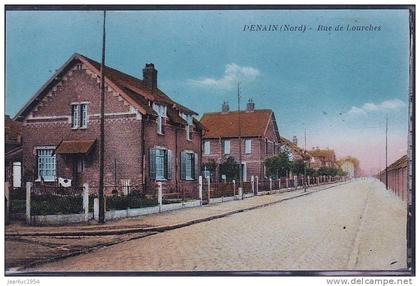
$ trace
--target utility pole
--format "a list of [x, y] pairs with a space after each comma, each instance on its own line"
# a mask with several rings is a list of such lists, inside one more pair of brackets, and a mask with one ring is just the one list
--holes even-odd
[[385, 139], [385, 179], [386, 189], [388, 189], [388, 155], [388, 115], [386, 115], [386, 122]]
[[104, 126], [105, 104], [105, 82], [104, 77], [105, 55], [105, 45], [106, 35], [105, 31], [106, 17], [106, 12], [104, 9], [103, 16], [103, 26], [102, 49], [101, 74], [101, 85], [100, 108], [100, 114], [101, 112], [100, 121], [100, 139], [99, 162], [99, 189], [98, 193], [99, 199], [99, 223], [104, 223], [105, 221], [104, 191], [104, 156], [105, 134]]
[[[241, 126], [240, 107], [240, 82], [238, 81], [237, 93], [238, 105], [238, 130], [239, 148], [239, 188], [240, 188], [242, 191], [243, 186], [242, 180], [243, 182], [242, 173], [242, 149], [241, 130]], [[243, 191], [239, 192], [243, 194]]]
[[304, 178], [303, 182], [304, 186], [304, 192], [308, 191], [307, 190], [306, 181], [307, 177], [306, 174], [306, 128], [305, 126], [304, 135], [304, 161], [303, 159], [304, 165]]

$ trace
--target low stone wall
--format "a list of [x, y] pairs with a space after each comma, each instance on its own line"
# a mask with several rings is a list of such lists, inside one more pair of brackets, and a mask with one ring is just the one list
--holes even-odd
[[[105, 220], [112, 220], [126, 218], [131, 217], [135, 217], [163, 212], [185, 208], [196, 207], [200, 206], [201, 204], [199, 200], [190, 201], [181, 203], [168, 204], [162, 205], [161, 209], [159, 205], [151, 207], [121, 210], [110, 210], [105, 213]], [[77, 214], [55, 215], [43, 215], [31, 216], [31, 225], [60, 225], [80, 223], [86, 222], [90, 220], [94, 219], [94, 213], [90, 211], [87, 215], [87, 220], [85, 214]]]
[[[77, 214], [55, 215], [39, 215], [31, 216], [31, 225], [58, 225], [73, 224], [78, 223], [85, 222], [85, 214], [83, 213], [81, 214]], [[88, 219], [93, 219], [93, 212], [92, 212], [88, 214]]]

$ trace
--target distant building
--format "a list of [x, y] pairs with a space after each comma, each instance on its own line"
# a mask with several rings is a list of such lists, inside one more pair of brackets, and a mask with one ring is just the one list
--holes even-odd
[[11, 186], [16, 187], [21, 187], [22, 185], [21, 179], [22, 175], [21, 173], [22, 155], [22, 123], [11, 119], [7, 114], [5, 117], [5, 181], [10, 183]]
[[[289, 140], [285, 138], [280, 136], [280, 138], [279, 142], [281, 145], [281, 150], [289, 153], [289, 160], [292, 161], [304, 159], [305, 155], [305, 150], [297, 146], [297, 140], [295, 135], [293, 138], [294, 142], [293, 143]], [[308, 161], [309, 157], [309, 154], [306, 155]]]
[[348, 177], [352, 178], [359, 177], [361, 174], [361, 172], [358, 159], [357, 159], [353, 157], [349, 156], [338, 160], [338, 162], [337, 162], [341, 169], [346, 173]]
[[[223, 103], [221, 112], [204, 113], [200, 121], [205, 127], [203, 138], [203, 164], [213, 162], [216, 164], [216, 168], [211, 175], [216, 180], [220, 179], [219, 167], [227, 158], [232, 157], [238, 164], [240, 159], [239, 152], [240, 143], [241, 145], [242, 169], [243, 181], [250, 181], [251, 176], [258, 176], [262, 179], [265, 175], [264, 160], [269, 157], [276, 155], [280, 152], [280, 146], [279, 142], [280, 138], [274, 113], [269, 109], [255, 109], [254, 101], [250, 100], [245, 111], [235, 112], [229, 111], [229, 106], [227, 102]], [[205, 176], [210, 175], [205, 169]], [[241, 142], [238, 141], [241, 136]]]
[[311, 168], [318, 169], [322, 167], [336, 167], [337, 165], [335, 151], [330, 149], [320, 149], [317, 147], [307, 152], [311, 155], [311, 159], [310, 166]]

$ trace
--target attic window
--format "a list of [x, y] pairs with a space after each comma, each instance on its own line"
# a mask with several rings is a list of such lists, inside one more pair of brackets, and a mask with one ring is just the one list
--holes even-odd
[[159, 134], [163, 134], [163, 122], [165, 117], [166, 119], [167, 115], [167, 110], [166, 106], [153, 103], [153, 110], [158, 114], [157, 123], [157, 133]]
[[88, 120], [88, 105], [87, 103], [77, 104], [79, 103], [74, 103], [72, 104], [71, 105], [71, 125], [72, 129], [85, 128], [87, 128]]
[[187, 121], [187, 126], [185, 127], [186, 131], [186, 136], [187, 140], [191, 141], [192, 140], [193, 124], [193, 119], [192, 115], [188, 115], [184, 113], [180, 113], [181, 117], [186, 121]]

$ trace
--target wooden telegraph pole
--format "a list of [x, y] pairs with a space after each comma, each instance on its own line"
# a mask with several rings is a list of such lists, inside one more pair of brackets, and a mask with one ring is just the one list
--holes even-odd
[[238, 127], [239, 151], [239, 187], [242, 191], [242, 195], [243, 194], [242, 171], [242, 149], [241, 134], [241, 130], [240, 105], [240, 82], [238, 81], [237, 95], [238, 103]]
[[104, 78], [105, 56], [105, 48], [106, 32], [105, 28], [106, 22], [106, 12], [104, 9], [103, 16], [103, 26], [102, 49], [101, 74], [101, 85], [100, 108], [100, 139], [99, 162], [99, 189], [98, 193], [99, 199], [99, 223], [104, 223], [105, 221], [104, 191], [104, 156], [105, 134], [104, 126], [105, 106], [105, 82]]
[[385, 137], [385, 179], [386, 189], [388, 189], [388, 155], [388, 116], [386, 116], [386, 120]]

